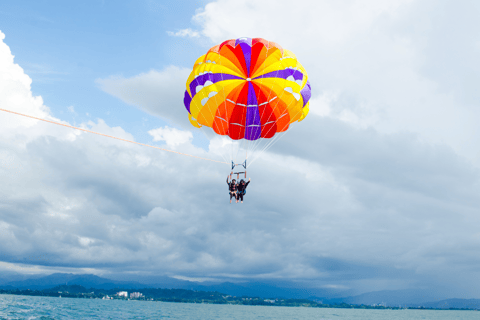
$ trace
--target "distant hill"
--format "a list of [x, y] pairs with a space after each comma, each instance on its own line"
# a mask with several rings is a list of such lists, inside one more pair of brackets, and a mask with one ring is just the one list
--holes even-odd
[[[255, 282], [241, 283], [225, 282], [221, 283], [213, 282], [200, 283], [172, 278], [165, 276], [144, 278], [140, 278], [136, 281], [122, 281], [105, 278], [90, 274], [55, 273], [50, 275], [41, 277], [37, 276], [24, 280], [10, 281], [6, 278], [0, 279], [0, 289], [11, 289], [16, 288], [21, 289], [42, 290], [64, 285], [70, 286], [75, 285], [90, 288], [109, 290], [117, 288], [132, 289], [160, 288], [167, 289], [180, 289], [202, 291], [215, 291], [238, 297], [246, 296], [251, 297], [297, 299], [307, 299], [327, 304], [339, 304], [343, 303], [361, 305], [381, 305], [393, 307], [407, 307], [458, 308], [479, 308], [480, 300], [476, 299], [446, 299], [447, 297], [436, 294], [426, 290], [417, 290], [413, 289], [403, 290], [390, 290], [371, 292], [353, 296], [339, 296], [340, 292], [326, 289], [292, 288], [287, 285]], [[344, 290], [343, 294], [349, 294]]]
[[31, 289], [41, 290], [50, 288], [61, 285], [78, 285], [89, 288], [107, 289], [111, 289], [119, 287], [130, 289], [144, 288], [149, 287], [148, 285], [136, 282], [122, 281], [117, 281], [88, 274], [82, 274], [56, 273], [44, 277], [19, 281], [12, 281], [4, 283], [0, 286], [0, 288], [8, 288]]
[[39, 275], [41, 276], [35, 275], [27, 275], [15, 273], [7, 272], [3, 272], [0, 276], [0, 286], [10, 282], [16, 281], [20, 281], [30, 279], [39, 278], [45, 276], [43, 275]]
[[430, 308], [436, 308], [447, 309], [451, 308], [466, 309], [479, 309], [480, 311], [480, 299], [448, 299], [446, 300], [441, 300], [441, 301], [425, 303], [423, 307]]
[[224, 282], [224, 283], [208, 285], [200, 285], [196, 286], [195, 290], [212, 291], [216, 291], [239, 297], [243, 296], [267, 298], [275, 298], [298, 299], [306, 299], [312, 296], [332, 296], [339, 295], [334, 290], [326, 289], [304, 288], [289, 288], [267, 283], [253, 282], [237, 284], [228, 282]]
[[274, 284], [255, 282], [242, 283], [238, 284], [229, 282], [220, 283], [216, 282], [205, 283], [201, 283], [177, 279], [164, 276], [158, 277], [143, 278], [139, 281], [122, 281], [109, 279], [90, 274], [82, 274], [56, 273], [44, 277], [13, 281], [0, 283], [0, 288], [9, 289], [14, 288], [40, 290], [51, 288], [61, 285], [79, 285], [87, 288], [106, 289], [112, 289], [121, 287], [127, 289], [153, 288], [180, 289], [206, 291], [215, 291], [222, 292], [226, 294], [239, 297], [243, 296], [267, 298], [284, 298], [305, 299], [311, 296], [325, 296], [334, 297], [339, 295], [335, 290], [295, 288], [282, 287]]
[[[144, 288], [145, 289], [133, 289], [144, 295], [136, 298], [140, 300], [148, 300], [178, 302], [201, 303], [236, 304], [247, 305], [267, 305], [290, 306], [301, 306], [339, 308], [359, 308], [364, 309], [368, 308], [381, 309], [390, 308], [383, 304], [372, 306], [368, 306], [355, 304], [339, 303], [327, 304], [305, 299], [285, 299], [265, 300], [259, 297], [242, 297], [227, 295], [219, 292], [178, 289]], [[25, 289], [18, 291], [18, 289], [12, 290], [0, 290], [0, 294], [12, 294], [34, 296], [42, 296], [76, 298], [106, 299], [123, 299], [116, 295], [117, 291], [122, 291], [129, 290], [125, 288], [105, 289], [86, 288], [79, 285], [61, 285], [52, 288], [40, 290], [35, 290]], [[449, 299], [431, 303], [424, 304], [423, 308], [446, 309], [475, 309], [480, 310], [480, 299]]]
[[348, 290], [340, 292], [330, 289], [301, 288], [295, 287], [293, 289], [291, 283], [255, 282], [244, 282], [240, 283], [224, 282], [196, 282], [177, 279], [165, 276], [150, 276], [148, 277], [138, 277], [134, 278], [137, 282], [144, 283], [155, 288], [196, 290], [207, 291], [217, 291], [234, 296], [242, 296], [270, 298], [287, 298], [304, 299], [314, 296], [341, 297], [340, 293], [344, 296], [349, 294]]
[[373, 305], [383, 305], [393, 307], [417, 307], [422, 306], [426, 303], [434, 301], [439, 301], [446, 298], [426, 290], [410, 289], [406, 289], [404, 290], [387, 290], [370, 292], [354, 296], [330, 299], [326, 298], [322, 299], [323, 303], [331, 304], [338, 303]]
[[45, 289], [42, 291], [46, 292], [50, 292], [61, 293], [65, 292], [72, 293], [84, 293], [88, 292], [87, 288], [84, 287], [79, 285], [61, 285], [51, 288]]

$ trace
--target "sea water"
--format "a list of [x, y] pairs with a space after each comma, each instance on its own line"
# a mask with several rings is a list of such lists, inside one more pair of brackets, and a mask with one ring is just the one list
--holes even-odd
[[446, 320], [460, 319], [465, 320], [480, 320], [480, 311], [423, 310], [379, 310], [323, 308], [289, 307], [261, 306], [227, 305], [176, 303], [149, 301], [87, 299], [5, 295], [0, 295], [0, 319], [32, 319], [46, 320], [55, 319], [182, 319], [186, 320], [207, 319], [268, 319], [335, 320], [339, 319], [368, 320], [415, 320], [419, 319]]

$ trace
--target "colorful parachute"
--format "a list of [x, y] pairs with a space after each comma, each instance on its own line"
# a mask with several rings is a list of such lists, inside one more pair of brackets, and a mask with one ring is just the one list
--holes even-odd
[[286, 131], [291, 123], [304, 120], [309, 110], [309, 100], [311, 96], [311, 89], [306, 71], [292, 52], [281, 48], [278, 44], [259, 38], [241, 38], [226, 41], [219, 45], [213, 47], [196, 61], [192, 71], [187, 81], [184, 103], [189, 115], [190, 122], [196, 127], [206, 126], [212, 128], [218, 135], [227, 135], [233, 140], [245, 139], [250, 141], [262, 138], [271, 138], [277, 133]]

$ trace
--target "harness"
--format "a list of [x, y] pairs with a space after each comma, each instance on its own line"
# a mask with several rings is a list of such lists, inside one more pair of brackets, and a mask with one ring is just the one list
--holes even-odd
[[243, 185], [243, 190], [239, 190], [237, 186], [237, 193], [239, 193], [245, 195], [246, 193], [246, 184]]

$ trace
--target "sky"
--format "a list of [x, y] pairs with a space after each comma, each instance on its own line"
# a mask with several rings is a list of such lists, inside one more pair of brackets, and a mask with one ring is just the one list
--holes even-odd
[[250, 183], [244, 204], [229, 204], [225, 181], [230, 166], [152, 149], [0, 112], [0, 273], [5, 277], [21, 274], [34, 275], [58, 272], [91, 273], [106, 277], [166, 276], [197, 281], [263, 282], [307, 288], [323, 288], [356, 294], [377, 290], [426, 289], [445, 297], [480, 298], [480, 130], [478, 125], [480, 93], [480, 3], [475, 1], [381, 0], [309, 0], [123, 1], [84, 1], [80, 2], [38, 1], [3, 1], [0, 10], [0, 107], [122, 138], [221, 161], [221, 143], [191, 126], [183, 102], [184, 85], [196, 59], [222, 40], [243, 37], [263, 37], [293, 51], [307, 71], [313, 91], [308, 118], [294, 126], [249, 168]]

